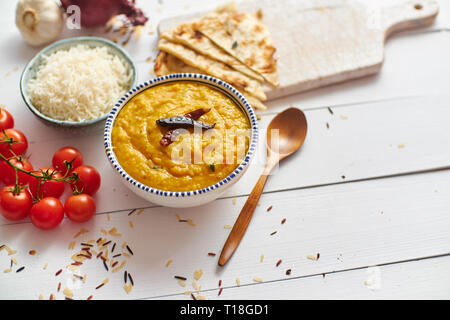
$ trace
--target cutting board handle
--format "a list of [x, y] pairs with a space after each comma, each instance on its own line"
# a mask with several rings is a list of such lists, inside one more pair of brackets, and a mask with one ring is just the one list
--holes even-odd
[[383, 7], [381, 10], [381, 17], [382, 25], [385, 30], [385, 39], [394, 32], [421, 27], [424, 27], [432, 24], [439, 11], [439, 4], [434, 0], [409, 0], [394, 6]]

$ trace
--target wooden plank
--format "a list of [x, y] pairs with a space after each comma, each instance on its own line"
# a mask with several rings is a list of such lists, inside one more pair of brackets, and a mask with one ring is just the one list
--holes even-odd
[[[233, 284], [223, 284], [224, 289], [219, 297], [217, 288], [201, 293], [206, 299], [246, 300], [250, 298], [254, 300], [277, 299], [281, 300], [302, 299], [322, 300], [327, 299], [337, 300], [348, 299], [395, 299], [410, 299], [414, 300], [433, 299], [450, 299], [450, 276], [448, 272], [450, 265], [450, 256], [403, 263], [399, 263], [378, 267], [371, 267], [342, 272], [303, 278], [295, 278], [287, 280], [264, 283], [238, 287]], [[158, 297], [153, 299], [187, 300], [192, 297], [184, 295], [172, 295], [164, 297]]]
[[[450, 117], [448, 97], [422, 97], [332, 108], [334, 115], [326, 108], [307, 110], [306, 114], [309, 126], [306, 141], [301, 150], [281, 163], [280, 167], [274, 171], [265, 188], [265, 192], [352, 181], [396, 174], [400, 174], [449, 166], [450, 152], [448, 145], [450, 134], [447, 121]], [[30, 139], [30, 152], [32, 162], [36, 168], [49, 166], [51, 155], [62, 146], [71, 145], [76, 147], [83, 153], [86, 164], [93, 165], [100, 171], [103, 181], [101, 188], [96, 196], [98, 212], [104, 212], [152, 206], [149, 202], [142, 200], [127, 189], [115, 174], [106, 159], [102, 145], [103, 136], [96, 132], [87, 132], [59, 131], [56, 137], [54, 129], [45, 127], [38, 123], [33, 126], [18, 125]], [[265, 129], [274, 115], [264, 115], [259, 123], [261, 132], [257, 155], [247, 172], [237, 184], [222, 196], [229, 197], [240, 196], [249, 194], [263, 168], [265, 157]], [[11, 223], [0, 216], [0, 224]]]
[[[203, 275], [197, 282], [203, 290], [216, 289], [220, 278], [226, 286], [233, 285], [238, 276], [243, 285], [254, 283], [253, 277], [258, 276], [267, 282], [286, 278], [285, 269], [292, 268], [291, 277], [305, 276], [449, 253], [450, 236], [448, 232], [450, 225], [449, 207], [450, 171], [440, 172], [276, 193], [264, 195], [246, 234], [237, 251], [225, 268], [217, 267], [218, 256], [210, 257], [209, 252], [219, 253], [229, 231], [223, 226], [233, 224], [246, 198], [239, 198], [234, 206], [231, 199], [224, 199], [202, 207], [179, 210], [164, 208], [147, 209], [142, 214], [129, 216], [124, 211], [109, 215], [98, 215], [83, 225], [64, 220], [60, 227], [52, 231], [42, 232], [29, 223], [0, 226], [3, 243], [19, 251], [14, 256], [19, 262], [11, 274], [0, 272], [1, 299], [37, 298], [41, 292], [46, 297], [55, 292], [59, 281], [74, 288], [76, 299], [83, 299], [94, 293], [94, 298], [145, 298], [181, 293], [192, 289], [193, 271], [203, 269]], [[117, 252], [128, 252], [120, 247], [125, 240], [134, 253], [121, 271], [115, 273], [107, 272], [99, 259], [91, 259], [81, 266], [79, 275], [87, 274], [86, 284], [79, 281], [72, 282], [72, 273], [65, 269], [74, 251], [67, 249], [70, 242], [76, 239], [76, 248], [80, 250], [80, 242], [105, 237], [100, 229], [109, 230], [115, 226], [122, 237], [106, 236], [117, 244]], [[123, 289], [123, 272], [124, 268], [132, 274], [135, 284], [133, 291], [128, 296]], [[5, 269], [9, 267], [10, 257], [4, 249], [0, 254], [0, 263]], [[175, 274], [188, 278], [184, 288], [174, 278]], [[195, 226], [177, 220], [176, 214], [185, 219], [191, 219]], [[94, 290], [107, 277], [110, 281], [103, 289]], [[73, 238], [82, 226], [90, 232]], [[311, 260], [306, 256], [321, 253], [318, 261]], [[23, 265], [27, 267], [23, 272], [15, 273], [16, 269]], [[38, 252], [33, 257], [27, 253], [32, 248]], [[55, 274], [61, 268], [65, 270], [57, 278]], [[275, 264], [280, 259], [284, 260], [278, 268]], [[263, 262], [259, 262], [261, 254], [265, 256]], [[129, 225], [129, 220], [133, 221], [133, 229]], [[62, 293], [58, 293], [57, 298], [63, 298]], [[270, 204], [274, 208], [267, 213]], [[285, 225], [280, 223], [286, 217]], [[42, 269], [48, 263], [47, 271]]]

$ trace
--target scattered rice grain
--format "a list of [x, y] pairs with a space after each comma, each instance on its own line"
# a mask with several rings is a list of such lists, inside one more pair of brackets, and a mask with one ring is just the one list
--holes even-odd
[[81, 235], [89, 232], [90, 231], [84, 228], [81, 228], [79, 232], [73, 236], [75, 237], [73, 238], [76, 238]]
[[66, 298], [67, 297], [72, 298], [73, 296], [73, 291], [70, 289], [66, 287], [63, 291], [63, 292]]
[[132, 290], [132, 285], [130, 284], [127, 285], [126, 283], [124, 286], [124, 290], [125, 290], [127, 294]]
[[128, 273], [128, 277], [130, 281], [132, 286], [134, 286], [134, 282], [132, 277], [130, 273]]
[[197, 280], [199, 280], [203, 274], [203, 270], [201, 269], [194, 271], [194, 278]]
[[123, 268], [126, 262], [124, 259], [120, 265], [112, 270], [113, 273], [118, 271], [119, 270]]
[[127, 244], [126, 247], [127, 249], [131, 255], [134, 255], [133, 252]]

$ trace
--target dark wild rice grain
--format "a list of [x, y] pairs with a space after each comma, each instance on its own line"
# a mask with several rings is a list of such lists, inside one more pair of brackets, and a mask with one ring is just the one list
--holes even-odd
[[131, 210], [128, 214], [128, 216], [129, 216], [134, 213], [137, 209], [135, 209]]
[[134, 255], [133, 252], [127, 244], [126, 247], [127, 249], [131, 255]]
[[105, 261], [103, 259], [103, 264], [107, 272], [108, 271], [109, 271], [108, 267]]
[[124, 274], [124, 282], [126, 285], [127, 281], [127, 271], [125, 271]]
[[130, 273], [128, 273], [128, 277], [132, 285], [133, 286], [134, 286], [134, 282], [132, 277]]
[[60, 273], [61, 275], [62, 269], [61, 269], [57, 271], [55, 275], [56, 276], [58, 276]]
[[187, 278], [180, 276], [174, 276], [174, 278], [185, 281], [187, 280]]
[[116, 243], [114, 243], [112, 248], [111, 253], [113, 253], [116, 246]]
[[15, 273], [18, 273], [22, 271], [23, 269], [24, 271], [25, 266], [23, 266], [15, 271], [17, 272]]
[[93, 247], [93, 245], [86, 243], [80, 243], [80, 245], [89, 247]]
[[219, 293], [218, 291], [218, 296], [220, 296], [223, 290], [223, 288], [220, 288]]
[[95, 288], [96, 290], [102, 287], [103, 285], [104, 287], [104, 283], [102, 283]]
[[276, 267], [277, 267], [281, 264], [282, 260], [280, 260], [282, 259], [278, 260], [277, 264], [276, 262]]

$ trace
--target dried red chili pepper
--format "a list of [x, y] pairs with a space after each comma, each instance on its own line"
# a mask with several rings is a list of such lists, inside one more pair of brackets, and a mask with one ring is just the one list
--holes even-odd
[[214, 128], [215, 124], [211, 125], [205, 124], [197, 121], [200, 117], [210, 111], [211, 109], [200, 108], [188, 113], [183, 116], [165, 118], [163, 119], [157, 120], [157, 123], [162, 126], [174, 127], [168, 130], [167, 130], [163, 137], [161, 138], [160, 143], [162, 146], [166, 147], [176, 140], [180, 133], [177, 129], [185, 127], [198, 127], [206, 130]]

